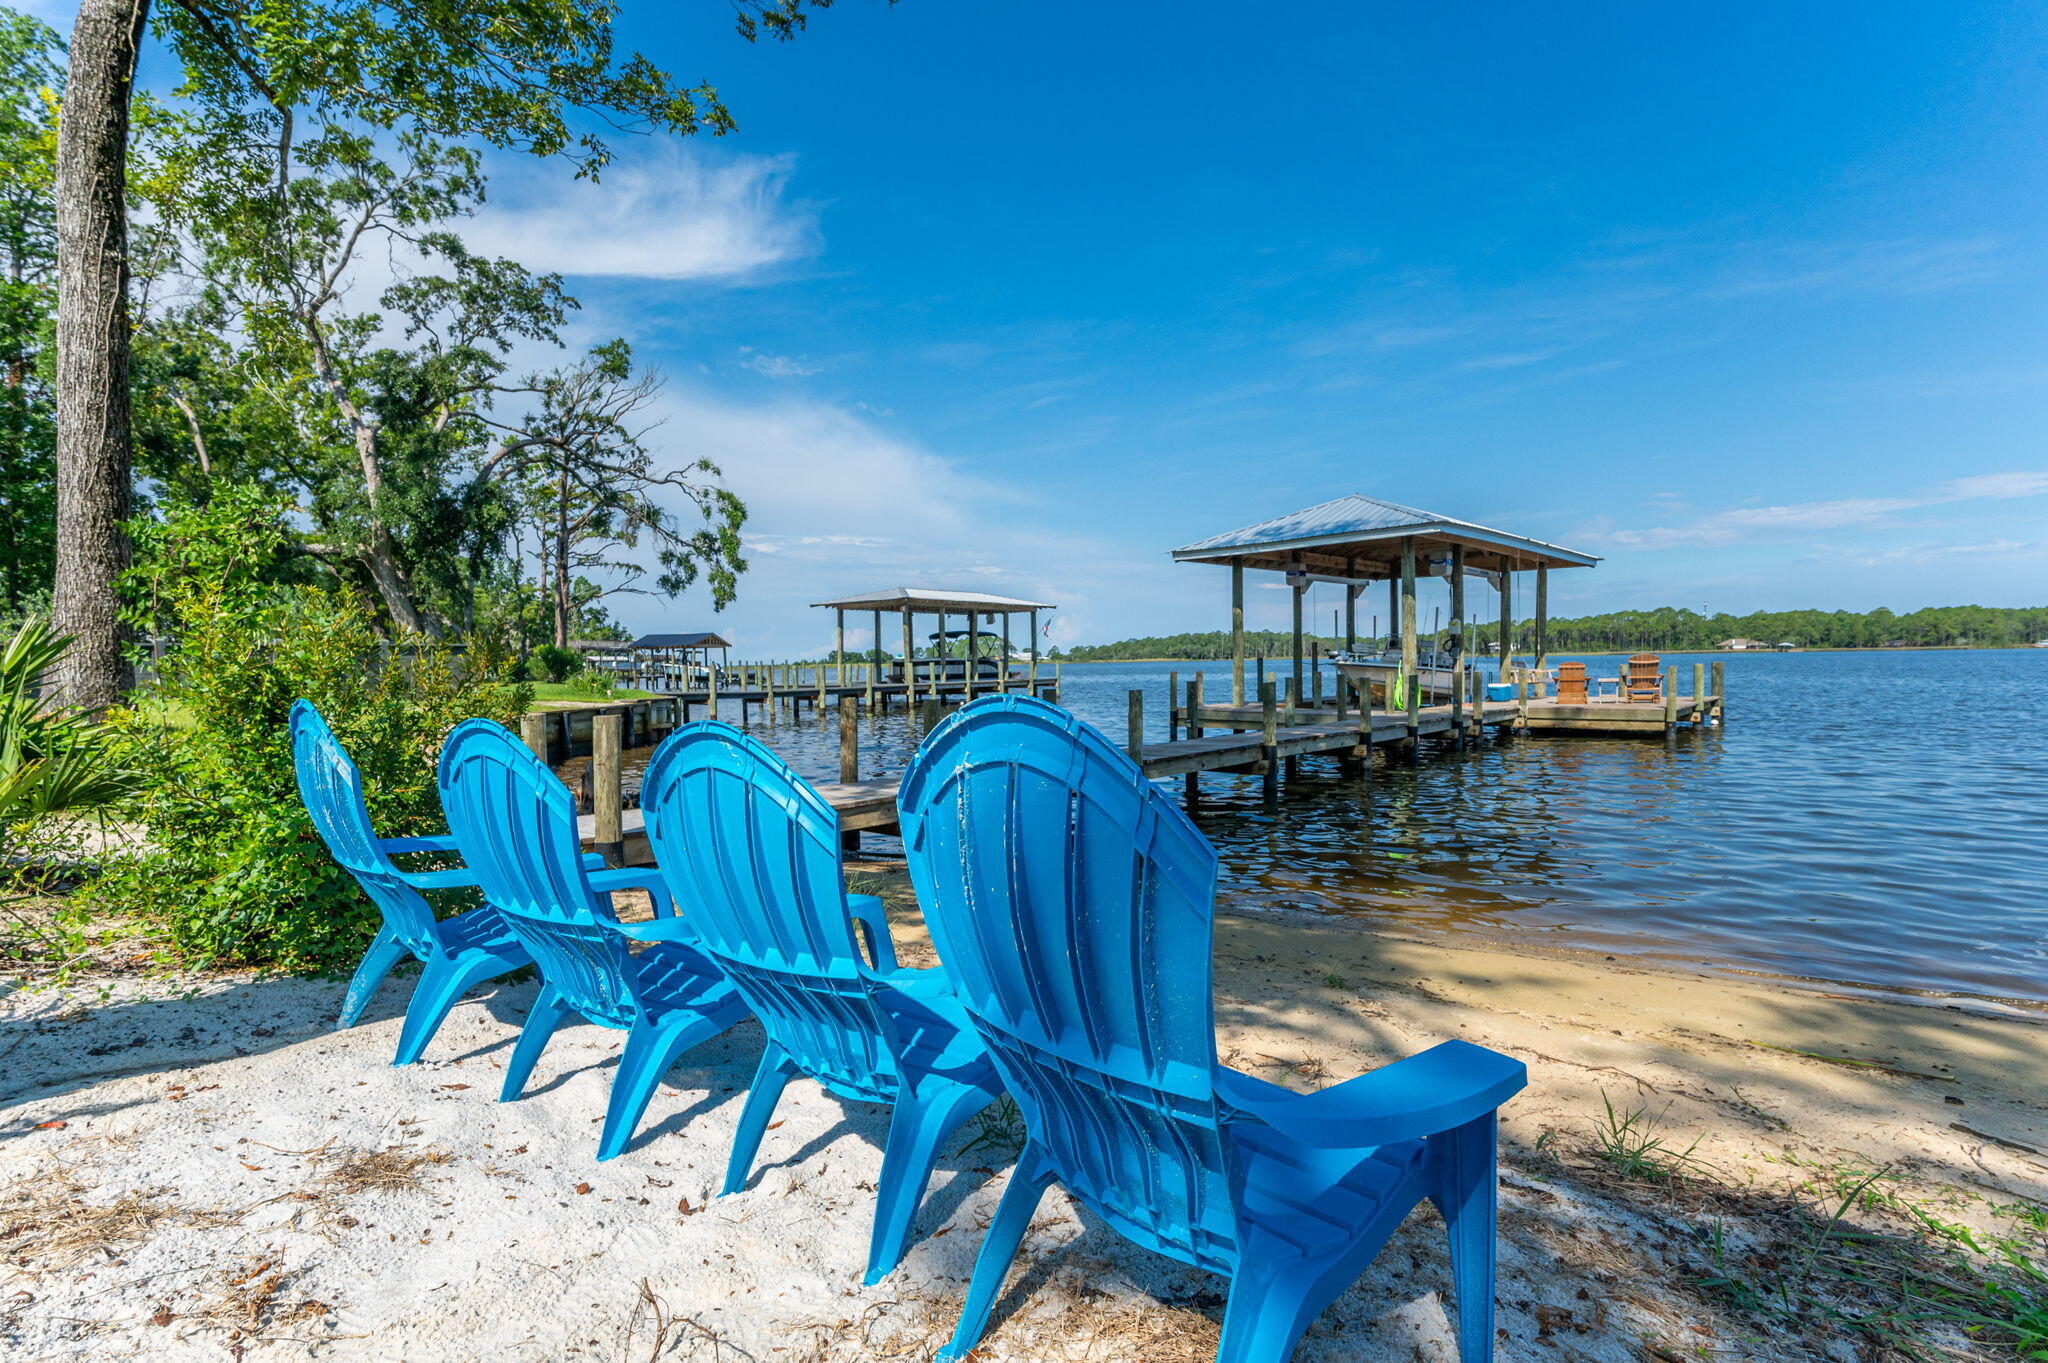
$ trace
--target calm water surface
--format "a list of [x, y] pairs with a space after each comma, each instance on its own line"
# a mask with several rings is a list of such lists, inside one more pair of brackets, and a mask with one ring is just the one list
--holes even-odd
[[[1254, 777], [1204, 775], [1195, 819], [1221, 852], [1223, 894], [1235, 907], [1307, 910], [1426, 930], [1474, 930], [1576, 947], [1897, 989], [1950, 991], [2048, 1003], [2048, 745], [2034, 711], [2048, 691], [2048, 651], [1726, 654], [1727, 727], [1664, 739], [1529, 736], [1489, 741], [1475, 752], [1425, 751], [1418, 766], [1376, 759], [1369, 779], [1342, 775], [1335, 760], [1307, 759], [1270, 814]], [[1211, 696], [1227, 685], [1228, 664], [1072, 666], [1063, 674], [1066, 706], [1121, 740], [1129, 689], [1144, 689], [1155, 735], [1162, 738], [1168, 672], [1205, 671]], [[808, 777], [836, 780], [836, 725], [809, 717], [753, 728]], [[862, 776], [900, 772], [917, 732], [901, 710], [861, 720]], [[1694, 655], [1666, 655], [1688, 679]]]

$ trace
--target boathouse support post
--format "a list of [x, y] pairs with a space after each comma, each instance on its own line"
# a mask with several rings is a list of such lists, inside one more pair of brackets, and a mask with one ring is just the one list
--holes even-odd
[[1547, 565], [1538, 565], [1535, 571], [1536, 576], [1534, 614], [1534, 649], [1538, 696], [1542, 694], [1547, 665]]
[[845, 680], [845, 611], [841, 608], [835, 608], [835, 648], [834, 652], [836, 681], [843, 687]]
[[1498, 645], [1498, 655], [1502, 671], [1501, 680], [1506, 681], [1512, 646], [1512, 609], [1513, 581], [1511, 568], [1504, 560], [1500, 573], [1500, 588], [1499, 592], [1500, 618]]
[[594, 822], [593, 849], [603, 856], [607, 866], [617, 867], [625, 865], [622, 823], [621, 753], [621, 717], [613, 712], [593, 716], [591, 780]]
[[932, 693], [935, 698], [943, 699], [945, 684], [950, 665], [949, 650], [947, 636], [948, 617], [946, 612], [940, 611], [937, 618], [937, 630], [933, 649], [935, 664]]
[[1178, 741], [1179, 731], [1180, 712], [1177, 707], [1177, 700], [1180, 694], [1178, 670], [1169, 671], [1169, 679], [1166, 696], [1167, 702], [1167, 742], [1172, 743]]
[[881, 675], [882, 661], [887, 655], [883, 644], [882, 613], [878, 609], [872, 613], [872, 640], [867, 679], [868, 705], [871, 711], [886, 704], [886, 693], [878, 690], [878, 684], [886, 679]]
[[[1303, 693], [1304, 673], [1304, 637], [1303, 618], [1307, 584], [1305, 579], [1297, 583], [1291, 583], [1291, 672], [1294, 700], [1298, 701]], [[1297, 562], [1296, 571], [1305, 571], [1302, 565]]]
[[1310, 652], [1310, 673], [1312, 680], [1312, 703], [1315, 710], [1321, 712], [1323, 697], [1323, 681], [1320, 664], [1320, 643], [1311, 639], [1309, 646]]
[[1029, 614], [1031, 637], [1029, 652], [1028, 678], [1030, 695], [1038, 695], [1039, 647], [1040, 635], [1037, 610], [1033, 609]]
[[1401, 669], [1406, 685], [1406, 722], [1408, 739], [1413, 744], [1419, 733], [1420, 680], [1418, 670], [1417, 619], [1416, 542], [1413, 536], [1404, 536], [1401, 542], [1400, 575], [1400, 627], [1402, 636]]
[[1242, 705], [1245, 701], [1244, 574], [1242, 559], [1231, 562], [1232, 621], [1232, 705]]
[[1268, 809], [1277, 807], [1278, 799], [1279, 764], [1277, 746], [1277, 706], [1274, 682], [1262, 681], [1259, 688], [1259, 698], [1261, 709], [1261, 768], [1263, 800]]
[[1144, 742], [1143, 689], [1130, 689], [1127, 693], [1127, 750], [1133, 762], [1139, 764], [1142, 770]]
[[1001, 614], [1001, 660], [999, 670], [999, 692], [1006, 694], [1010, 688], [1010, 674], [1009, 670], [1012, 651], [1011, 638], [1011, 613], [1006, 611]]
[[1401, 630], [1400, 578], [1396, 572], [1388, 576], [1388, 594], [1389, 616], [1388, 642], [1390, 646], [1394, 641], [1393, 636]]
[[1345, 613], [1345, 648], [1347, 652], [1357, 649], [1356, 629], [1357, 604], [1358, 596], [1363, 589], [1355, 580], [1357, 573], [1356, 559], [1347, 562], [1347, 578], [1354, 579], [1346, 582]]
[[[1203, 673], [1197, 672], [1187, 684], [1186, 695], [1187, 736], [1190, 740], [1202, 737], [1200, 714], [1203, 702]], [[1191, 804], [1198, 797], [1199, 787], [1198, 774], [1191, 771], [1184, 776], [1185, 795]]]
[[1463, 545], [1453, 545], [1451, 550], [1450, 575], [1450, 610], [1455, 625], [1458, 648], [1452, 668], [1451, 683], [1451, 733], [1455, 742], [1462, 738], [1466, 666], [1466, 641], [1464, 634], [1465, 586], [1464, 549]]
[[979, 620], [971, 610], [965, 617], [965, 632], [963, 654], [963, 679], [965, 700], [970, 703], [975, 697], [976, 674], [978, 670], [979, 632]]
[[901, 613], [902, 661], [905, 709], [909, 710], [914, 704], [916, 696], [914, 658], [913, 615], [907, 605]]

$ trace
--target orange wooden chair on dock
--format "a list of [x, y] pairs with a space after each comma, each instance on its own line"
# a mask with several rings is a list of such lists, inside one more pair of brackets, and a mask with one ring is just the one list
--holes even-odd
[[1555, 702], [1562, 705], [1581, 705], [1589, 703], [1588, 684], [1586, 666], [1583, 662], [1567, 661], [1558, 664], [1556, 676]]
[[1631, 657], [1625, 666], [1622, 685], [1623, 699], [1628, 702], [1661, 703], [1664, 698], [1660, 659], [1657, 655], [1639, 654]]

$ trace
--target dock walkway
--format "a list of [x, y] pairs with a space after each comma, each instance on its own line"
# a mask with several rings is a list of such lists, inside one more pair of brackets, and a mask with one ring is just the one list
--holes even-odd
[[[1207, 723], [1219, 728], [1235, 722], [1249, 726], [1251, 731], [1218, 733], [1143, 745], [1134, 754], [1148, 778], [1158, 780], [1207, 772], [1234, 771], [1271, 776], [1271, 762], [1321, 754], [1346, 758], [1365, 756], [1365, 746], [1399, 743], [1410, 736], [1405, 712], [1372, 711], [1369, 728], [1362, 728], [1357, 715], [1276, 726], [1269, 753], [1259, 707], [1221, 707], [1200, 712]], [[898, 781], [890, 780], [814, 783], [819, 794], [838, 812], [842, 834], [896, 831]], [[1418, 712], [1417, 736], [1451, 736], [1454, 725], [1503, 727], [1515, 721], [1514, 706], [1494, 705], [1477, 717], [1470, 709], [1455, 715], [1451, 706], [1426, 707]], [[641, 809], [620, 810], [620, 826], [626, 862], [641, 865], [651, 860]], [[596, 814], [581, 815], [580, 830], [586, 846], [595, 844]]]

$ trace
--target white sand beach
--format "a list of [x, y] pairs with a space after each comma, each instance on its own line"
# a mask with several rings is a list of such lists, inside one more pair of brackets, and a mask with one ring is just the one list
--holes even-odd
[[[419, 1066], [389, 1065], [410, 978], [389, 982], [360, 1027], [333, 1032], [339, 982], [218, 973], [170, 980], [106, 975], [0, 998], [0, 1345], [18, 1358], [924, 1360], [944, 1341], [1010, 1160], [1014, 1130], [969, 1128], [940, 1166], [906, 1263], [877, 1288], [859, 1284], [886, 1113], [793, 1084], [747, 1190], [713, 1198], [762, 1035], [749, 1022], [685, 1058], [667, 1076], [630, 1151], [602, 1165], [592, 1155], [620, 1034], [583, 1024], [563, 1029], [522, 1102], [496, 1102], [503, 1064], [535, 985], [483, 989], [459, 1006]], [[1776, 984], [1391, 936], [1323, 921], [1223, 915], [1218, 924], [1219, 1045], [1231, 1063], [1302, 1088], [1319, 1087], [1457, 1035], [1525, 1059], [1532, 1085], [1504, 1110], [1499, 1354], [1505, 1360], [1851, 1359], [1883, 1356], [1821, 1313], [1801, 1326], [1747, 1314], [1706, 1280], [1720, 1270], [1767, 1277], [1786, 1244], [1826, 1223], [1832, 1190], [1888, 1168], [1878, 1187], [1967, 1225], [1997, 1225], [2001, 1207], [2048, 1194], [2048, 1104], [2037, 1084], [2048, 1043], [2042, 1018], [1833, 995]], [[1225, 1283], [1134, 1250], [1055, 1191], [1044, 1204], [979, 1361], [1210, 1359]], [[1440, 1225], [1422, 1210], [1303, 1342], [1302, 1363], [1453, 1358]], [[1594, 1152], [1604, 1101], [1647, 1120], [1681, 1158], [1668, 1177], [1629, 1177]], [[898, 882], [889, 895], [905, 962], [930, 959], [914, 910]], [[1914, 1214], [1860, 1202], [1847, 1219], [1883, 1237], [1906, 1234]], [[1950, 1357], [2010, 1357], [1952, 1334]]]

